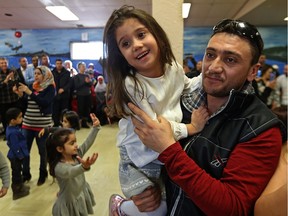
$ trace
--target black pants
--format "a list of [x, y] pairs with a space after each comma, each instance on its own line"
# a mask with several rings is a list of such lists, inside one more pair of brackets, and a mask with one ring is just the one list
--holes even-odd
[[9, 158], [11, 166], [12, 174], [12, 185], [18, 185], [23, 183], [22, 173], [23, 167], [23, 161], [24, 161], [23, 159], [21, 160], [17, 158], [12, 158], [14, 159]]
[[60, 124], [60, 120], [63, 110], [68, 109], [69, 109], [69, 98], [65, 99], [55, 99], [53, 102], [53, 112], [52, 117], [54, 122], [54, 126], [59, 126]]
[[78, 110], [78, 114], [80, 118], [80, 119], [84, 119], [88, 120], [90, 117], [91, 101], [91, 95], [83, 96], [81, 96], [77, 95], [77, 102]]

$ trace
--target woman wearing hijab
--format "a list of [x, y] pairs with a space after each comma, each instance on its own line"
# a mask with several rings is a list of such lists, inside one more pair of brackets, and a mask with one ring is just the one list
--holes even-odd
[[96, 108], [95, 113], [96, 115], [99, 119], [101, 123], [101, 125], [107, 124], [110, 120], [107, 116], [106, 112], [105, 112], [107, 108], [106, 103], [106, 84], [104, 80], [103, 76], [99, 75], [97, 78], [97, 83], [95, 87], [96, 99]]
[[[27, 109], [25, 113], [22, 126], [23, 132], [25, 136], [27, 141], [27, 146], [30, 153], [30, 151], [35, 137], [40, 157], [40, 173], [39, 178], [37, 184], [39, 186], [45, 183], [45, 181], [48, 175], [47, 168], [46, 150], [45, 145], [46, 140], [47, 136], [37, 137], [40, 130], [47, 127], [52, 126], [52, 103], [55, 96], [55, 85], [53, 76], [49, 68], [45, 66], [38, 66], [34, 71], [35, 80], [33, 84], [31, 89], [27, 86], [21, 83], [19, 87], [14, 86], [13, 90], [21, 97], [25, 97], [27, 100]], [[23, 168], [23, 182], [31, 180], [30, 165], [30, 156], [24, 161]]]

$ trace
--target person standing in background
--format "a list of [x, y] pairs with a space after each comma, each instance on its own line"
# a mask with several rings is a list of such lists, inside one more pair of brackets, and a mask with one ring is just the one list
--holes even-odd
[[287, 63], [284, 67], [284, 69], [283, 74], [278, 77], [277, 78], [277, 87], [276, 87], [280, 92], [280, 102], [281, 106], [286, 107], [286, 111], [287, 110], [288, 100], [288, 91], [287, 87], [288, 79], [288, 65]]
[[5, 136], [7, 124], [5, 119], [5, 115], [8, 109], [12, 107], [17, 107], [21, 109], [22, 110], [23, 109], [23, 105], [19, 99], [18, 95], [13, 92], [13, 86], [16, 85], [16, 81], [18, 84], [19, 80], [19, 76], [18, 76], [16, 71], [11, 70], [8, 66], [8, 60], [5, 58], [0, 58], [0, 111], [1, 119], [3, 126], [4, 130], [3, 132], [4, 136], [4, 140], [6, 140]]
[[34, 70], [38, 67], [39, 63], [39, 57], [36, 55], [32, 57], [32, 63], [27, 66], [27, 68], [26, 72], [24, 76], [26, 85], [28, 85], [30, 89], [31, 88], [34, 81]]
[[50, 59], [48, 55], [47, 54], [43, 54], [41, 58], [41, 65], [48, 67], [50, 70], [51, 72], [55, 67], [56, 66], [50, 63]]
[[76, 75], [77, 75], [77, 71], [74, 67], [73, 69], [73, 63], [69, 60], [65, 60], [64, 62], [64, 66], [66, 69], [66, 70], [70, 72], [70, 77], [72, 77]]
[[91, 87], [92, 83], [90, 77], [85, 73], [86, 69], [86, 65], [84, 62], [80, 62], [77, 66], [78, 70], [79, 73], [75, 76], [73, 78], [73, 84], [75, 93], [77, 98], [78, 112], [79, 116], [81, 120], [81, 126], [84, 128], [89, 128], [89, 126], [87, 123], [89, 116], [91, 105]]
[[19, 82], [23, 83], [24, 84], [26, 83], [25, 78], [27, 72], [27, 68], [28, 64], [27, 58], [23, 57], [22, 56], [19, 60], [19, 63], [20, 67], [16, 70], [18, 74], [19, 78]]
[[64, 67], [63, 67], [61, 59], [56, 59], [56, 66], [53, 70], [52, 73], [53, 74], [56, 87], [56, 95], [53, 102], [53, 115], [52, 115], [54, 123], [54, 127], [59, 127], [60, 125], [60, 118], [63, 110], [68, 109], [69, 109], [70, 92], [72, 79], [71, 81], [69, 70], [68, 72]]

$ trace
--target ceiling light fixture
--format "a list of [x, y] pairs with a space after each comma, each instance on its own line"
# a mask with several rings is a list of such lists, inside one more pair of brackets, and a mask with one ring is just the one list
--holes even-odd
[[183, 3], [182, 6], [182, 18], [187, 18], [189, 15], [191, 4], [192, 3]]
[[283, 19], [285, 20], [283, 21], [288, 21], [288, 17], [287, 17]]
[[73, 21], [78, 20], [80, 19], [67, 8], [68, 7], [62, 6], [46, 6], [46, 9], [61, 20], [64, 21]]

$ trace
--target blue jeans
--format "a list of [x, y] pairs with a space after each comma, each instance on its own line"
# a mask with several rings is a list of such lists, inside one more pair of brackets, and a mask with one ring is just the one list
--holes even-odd
[[[40, 176], [47, 176], [47, 162], [46, 143], [47, 135], [45, 135], [40, 138], [38, 136], [38, 131], [31, 130], [27, 129], [23, 129], [23, 133], [26, 138], [27, 142], [27, 146], [29, 153], [30, 153], [34, 138], [36, 139], [36, 143], [38, 148], [38, 152], [40, 156], [40, 166], [39, 170], [40, 172]], [[23, 168], [23, 176], [27, 177], [31, 176], [30, 169], [30, 156], [24, 159]]]

